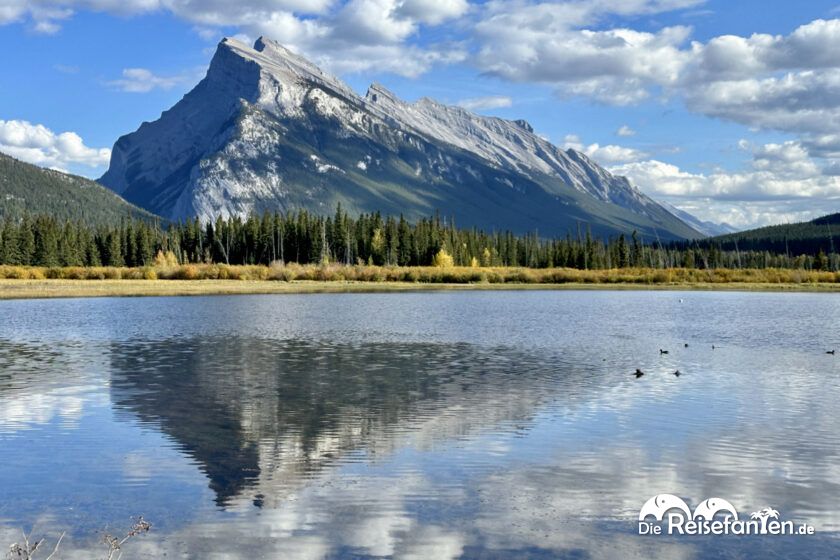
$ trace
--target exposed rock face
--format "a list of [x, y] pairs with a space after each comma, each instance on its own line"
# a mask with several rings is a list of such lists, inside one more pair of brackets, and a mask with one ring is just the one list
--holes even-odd
[[614, 176], [579, 152], [558, 148], [536, 134], [527, 122], [481, 116], [425, 98], [413, 103], [404, 102], [380, 85], [374, 83], [363, 98], [338, 79], [272, 41], [260, 37], [252, 48], [230, 38], [221, 41], [205, 78], [177, 104], [158, 119], [119, 139], [114, 147], [111, 166], [100, 181], [132, 202], [173, 220], [196, 216], [203, 219], [268, 210], [288, 211], [303, 208], [318, 212], [332, 212], [339, 201], [351, 211], [376, 211], [416, 218], [438, 212], [455, 218], [459, 225], [563, 235], [588, 224], [596, 235], [639, 230], [643, 235], [676, 238], [697, 236], [692, 228], [629, 184], [625, 178]]

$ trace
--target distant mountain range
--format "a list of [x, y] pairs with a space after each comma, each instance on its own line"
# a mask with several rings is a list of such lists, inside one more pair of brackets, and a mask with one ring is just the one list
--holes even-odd
[[307, 209], [319, 213], [331, 213], [339, 202], [351, 212], [379, 211], [414, 219], [439, 212], [462, 226], [474, 226], [489, 230], [538, 231], [541, 235], [558, 236], [589, 228], [600, 237], [637, 230], [648, 239], [674, 240], [702, 236], [697, 227], [634, 188], [626, 178], [613, 175], [578, 151], [560, 149], [536, 134], [528, 122], [481, 116], [425, 98], [409, 104], [375, 83], [363, 98], [338, 79], [272, 41], [260, 37], [252, 47], [228, 38], [220, 43], [205, 78], [175, 106], [116, 142], [109, 169], [100, 181], [127, 200], [161, 216], [175, 220], [198, 216], [204, 219], [263, 211]]
[[127, 202], [110, 190], [91, 180], [25, 163], [4, 154], [0, 153], [0, 219], [21, 217], [24, 213], [34, 214], [48, 214], [60, 219], [80, 220], [89, 224], [114, 224], [127, 217], [152, 220], [158, 217]]
[[726, 223], [717, 223], [709, 221], [703, 221], [689, 213], [663, 201], [662, 205], [669, 211], [684, 222], [704, 236], [711, 237], [737, 232], [738, 229]]

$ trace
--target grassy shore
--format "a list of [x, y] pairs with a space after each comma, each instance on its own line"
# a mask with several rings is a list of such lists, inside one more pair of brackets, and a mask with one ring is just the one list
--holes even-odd
[[340, 292], [368, 292], [434, 290], [564, 289], [707, 289], [782, 291], [840, 291], [840, 273], [815, 271], [768, 269], [764, 270], [634, 269], [597, 270], [451, 267], [405, 267], [288, 265], [282, 266], [183, 265], [170, 267], [128, 268], [97, 267], [93, 268], [49, 268], [0, 266], [0, 299], [64, 297], [139, 296]]

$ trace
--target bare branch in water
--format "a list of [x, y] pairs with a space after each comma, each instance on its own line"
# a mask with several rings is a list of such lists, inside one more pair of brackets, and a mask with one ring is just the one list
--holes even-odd
[[[152, 525], [140, 515], [123, 538], [119, 538], [108, 534], [104, 535], [103, 540], [108, 547], [107, 560], [120, 560], [122, 553], [122, 547], [130, 538], [147, 533], [151, 530]], [[29, 534], [22, 530], [22, 543], [15, 543], [11, 545], [7, 556], [8, 560], [37, 560], [36, 553], [45, 542], [45, 538], [31, 543]], [[52, 552], [43, 560], [54, 560], [66, 533], [64, 531], [59, 537]]]
[[61, 543], [66, 533], [62, 531], [62, 533], [57, 541], [53, 551], [45, 560], [52, 560], [58, 551]]
[[122, 539], [108, 534], [104, 535], [103, 539], [109, 548], [109, 553], [106, 560], [118, 560], [122, 554], [122, 546], [130, 539], [141, 534], [148, 533], [151, 529], [152, 525], [140, 516], [128, 532]]

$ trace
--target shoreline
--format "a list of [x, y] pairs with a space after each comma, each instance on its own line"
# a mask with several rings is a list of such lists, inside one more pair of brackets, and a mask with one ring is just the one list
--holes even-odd
[[325, 293], [385, 293], [475, 291], [524, 291], [529, 290], [552, 291], [712, 291], [812, 293], [840, 293], [840, 283], [691, 282], [673, 283], [583, 283], [577, 282], [555, 283], [455, 283], [350, 281], [330, 280], [325, 281], [307, 280], [282, 281], [270, 280], [132, 280], [0, 279], [0, 300], [111, 297], [143, 297], [292, 294]]

